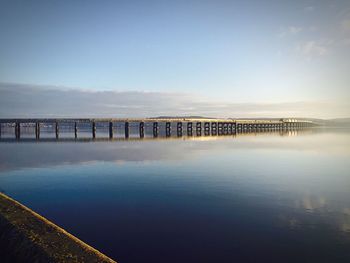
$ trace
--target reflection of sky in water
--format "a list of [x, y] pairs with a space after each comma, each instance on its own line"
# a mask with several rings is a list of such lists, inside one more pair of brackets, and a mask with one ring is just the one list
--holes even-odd
[[92, 245], [122, 262], [149, 261], [155, 262], [202, 261], [218, 262], [249, 261], [301, 262], [306, 259], [321, 262], [350, 261], [350, 179], [349, 175], [350, 133], [344, 132], [324, 131], [324, 132], [291, 136], [263, 135], [201, 140], [171, 140], [98, 142], [94, 143], [54, 142], [0, 143], [0, 189], [67, 229]]

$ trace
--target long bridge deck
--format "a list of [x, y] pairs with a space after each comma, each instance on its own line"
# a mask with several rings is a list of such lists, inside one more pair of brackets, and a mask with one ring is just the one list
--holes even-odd
[[55, 123], [57, 122], [62, 123], [81, 123], [104, 122], [226, 122], [249, 123], [310, 123], [314, 123], [308, 120], [294, 119], [279, 119], [275, 118], [271, 119], [244, 119], [222, 118], [0, 118], [0, 123]]
[[178, 134], [182, 134], [184, 124], [186, 125], [187, 133], [191, 134], [193, 130], [200, 132], [202, 131], [215, 133], [226, 132], [234, 133], [238, 131], [242, 132], [259, 129], [279, 129], [304, 128], [317, 125], [314, 122], [302, 119], [239, 119], [205, 118], [12, 118], [4, 119], [0, 119], [0, 138], [2, 126], [15, 126], [15, 135], [19, 140], [21, 133], [21, 127], [28, 125], [35, 125], [35, 135], [38, 140], [40, 137], [40, 128], [44, 125], [53, 125], [55, 128], [56, 138], [59, 138], [59, 126], [70, 126], [74, 127], [75, 138], [77, 138], [79, 126], [83, 124], [88, 124], [91, 126], [92, 138], [96, 138], [97, 123], [107, 123], [109, 127], [109, 138], [113, 139], [113, 134], [117, 123], [123, 123], [126, 138], [129, 138], [130, 127], [130, 123], [137, 123], [139, 129], [140, 137], [144, 137], [145, 127], [146, 123], [152, 123], [154, 136], [157, 137], [159, 130], [160, 124], [165, 124], [165, 130], [167, 135], [171, 133], [172, 125], [176, 123], [176, 129]]

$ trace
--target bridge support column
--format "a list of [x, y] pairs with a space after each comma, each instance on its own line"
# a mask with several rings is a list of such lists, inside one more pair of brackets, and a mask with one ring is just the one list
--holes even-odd
[[144, 122], [140, 122], [139, 127], [140, 138], [144, 138], [144, 127], [145, 123]]
[[39, 139], [40, 137], [40, 124], [41, 123], [37, 122], [35, 124], [35, 131], [36, 139]]
[[177, 136], [180, 137], [183, 135], [183, 123], [182, 122], [178, 122], [177, 125]]
[[196, 125], [196, 131], [201, 131], [201, 122], [197, 122]]
[[192, 122], [188, 122], [187, 125], [187, 131], [192, 131], [193, 127], [193, 123]]
[[223, 135], [224, 133], [224, 131], [225, 127], [224, 129], [225, 124], [222, 122], [218, 122], [218, 135]]
[[125, 138], [129, 138], [129, 122], [125, 122]]
[[182, 122], [178, 122], [177, 125], [177, 131], [182, 131], [183, 127], [183, 126]]
[[113, 122], [109, 122], [109, 138], [112, 139], [113, 137]]
[[211, 122], [211, 133], [212, 135], [216, 135], [217, 133], [217, 122]]
[[158, 122], [154, 122], [153, 125], [153, 136], [156, 137], [158, 136]]
[[226, 133], [228, 129], [228, 125], [225, 121], [223, 124], [223, 129]]
[[57, 121], [55, 124], [55, 129], [56, 139], [60, 138], [59, 137], [59, 125]]
[[96, 124], [93, 120], [92, 125], [92, 136], [94, 140], [96, 137]]
[[77, 122], [75, 122], [74, 125], [74, 133], [76, 139], [78, 136], [78, 129]]
[[193, 123], [192, 122], [188, 122], [187, 125], [187, 136], [193, 136]]
[[166, 122], [166, 136], [169, 137], [171, 136], [171, 122]]
[[223, 128], [223, 123], [222, 122], [218, 122], [218, 126], [216, 127], [218, 127], [218, 131], [221, 131]]
[[21, 123], [17, 122], [15, 124], [15, 133], [16, 139], [20, 139], [20, 124]]

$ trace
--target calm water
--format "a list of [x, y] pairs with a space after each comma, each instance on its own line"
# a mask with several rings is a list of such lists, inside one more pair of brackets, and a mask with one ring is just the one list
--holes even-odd
[[133, 262], [350, 262], [350, 132], [342, 130], [315, 130], [285, 134], [274, 133], [188, 139], [78, 142], [72, 141], [21, 141], [0, 141], [0, 190], [13, 197], [64, 228], [84, 241], [122, 263]]

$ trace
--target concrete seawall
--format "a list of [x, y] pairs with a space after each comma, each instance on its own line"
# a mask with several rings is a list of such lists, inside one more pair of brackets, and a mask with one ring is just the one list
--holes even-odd
[[4, 194], [0, 193], [0, 254], [1, 262], [116, 262], [101, 253], [43, 217]]

